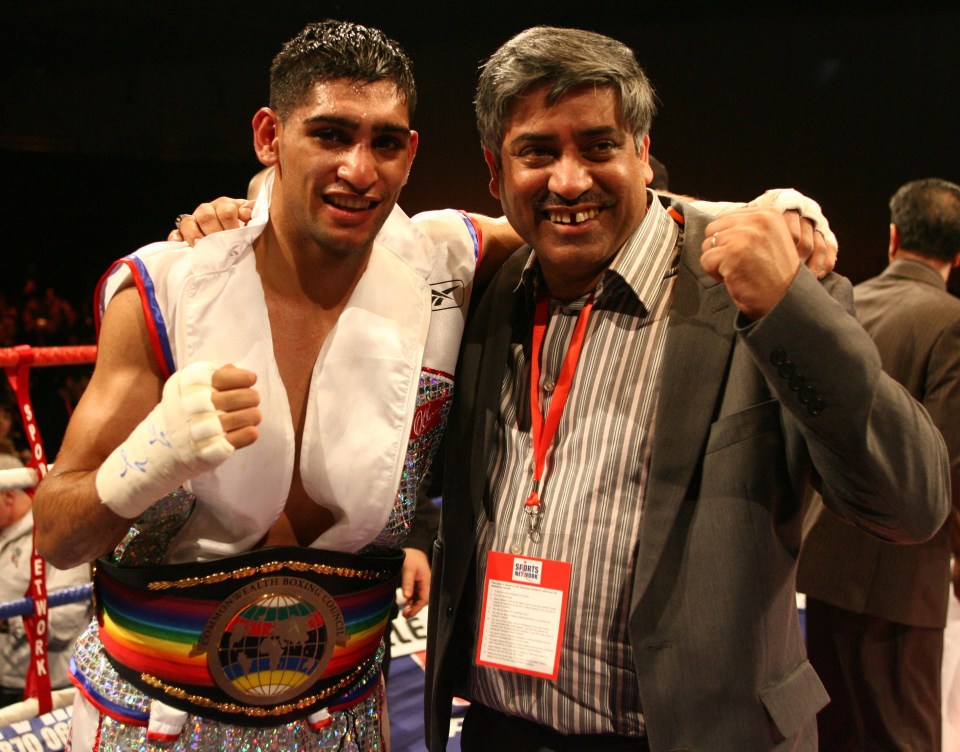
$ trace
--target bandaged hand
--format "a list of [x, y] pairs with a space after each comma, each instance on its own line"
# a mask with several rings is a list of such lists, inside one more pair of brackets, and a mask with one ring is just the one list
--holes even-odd
[[782, 214], [792, 211], [798, 212], [801, 218], [809, 220], [815, 230], [823, 235], [827, 242], [835, 246], [837, 245], [836, 237], [830, 228], [829, 223], [820, 206], [816, 201], [793, 189], [784, 188], [767, 190], [760, 196], [749, 202], [747, 206], [772, 207], [776, 209]]
[[[793, 240], [797, 256], [819, 280], [834, 270], [838, 255], [837, 240], [818, 203], [794, 189], [771, 189], [749, 202], [746, 206], [774, 208], [783, 216]], [[693, 205], [702, 211], [720, 216], [736, 211], [745, 205], [738, 203], [694, 200]]]
[[256, 379], [254, 373], [231, 366], [219, 368], [207, 361], [190, 364], [173, 374], [164, 385], [161, 401], [120, 446], [111, 453], [96, 473], [96, 488], [101, 501], [117, 515], [130, 519], [136, 518], [158, 500], [176, 489], [186, 481], [225, 462], [236, 450], [256, 440], [256, 425], [260, 422], [259, 396], [252, 387]]
[[836, 264], [838, 253], [838, 242], [819, 204], [812, 199], [793, 189], [771, 189], [749, 203], [748, 206], [769, 206], [778, 210], [784, 217], [800, 258], [811, 272], [819, 279], [833, 270]]

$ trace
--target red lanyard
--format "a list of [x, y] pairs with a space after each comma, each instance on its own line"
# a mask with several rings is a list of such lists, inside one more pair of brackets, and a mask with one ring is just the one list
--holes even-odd
[[531, 362], [530, 404], [531, 410], [532, 446], [534, 456], [533, 479], [533, 488], [525, 503], [525, 510], [528, 516], [528, 531], [532, 540], [538, 540], [542, 510], [539, 489], [548, 450], [553, 441], [565, 407], [584, 342], [587, 324], [593, 307], [593, 294], [589, 297], [578, 316], [576, 325], [556, 383], [548, 413], [545, 417], [540, 409], [539, 390], [543, 345], [549, 318], [549, 302], [546, 295], [541, 294], [537, 300], [534, 323]]

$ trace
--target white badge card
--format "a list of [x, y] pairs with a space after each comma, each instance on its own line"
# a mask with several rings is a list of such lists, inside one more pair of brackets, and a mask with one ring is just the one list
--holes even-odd
[[571, 576], [571, 563], [491, 551], [487, 562], [476, 661], [479, 665], [551, 679], [557, 679]]

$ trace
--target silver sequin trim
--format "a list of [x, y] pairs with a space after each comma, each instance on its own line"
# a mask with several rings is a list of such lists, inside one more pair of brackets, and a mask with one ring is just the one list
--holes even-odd
[[391, 516], [383, 530], [371, 545], [372, 549], [387, 547], [401, 547], [406, 539], [414, 516], [417, 493], [432, 460], [446, 424], [454, 386], [452, 379], [436, 373], [422, 372], [417, 397], [417, 408], [434, 401], [447, 400], [441, 409], [440, 419], [432, 429], [409, 441], [403, 472]]
[[[220, 752], [290, 752], [304, 750], [323, 752], [379, 752], [383, 749], [381, 718], [384, 697], [382, 682], [369, 697], [348, 710], [331, 713], [329, 725], [315, 732], [305, 720], [274, 727], [248, 727], [223, 723], [191, 715], [178, 739], [169, 743], [152, 743], [146, 740], [146, 728], [127, 724], [104, 715], [98, 752], [139, 750], [145, 752], [195, 752], [199, 750], [216, 750]], [[76, 669], [98, 692], [112, 701], [131, 710], [148, 713], [151, 700], [117, 675], [102, 649], [97, 634], [97, 625], [93, 622], [79, 639], [75, 655]], [[384, 649], [381, 644], [373, 666], [361, 681], [367, 681], [380, 672]]]

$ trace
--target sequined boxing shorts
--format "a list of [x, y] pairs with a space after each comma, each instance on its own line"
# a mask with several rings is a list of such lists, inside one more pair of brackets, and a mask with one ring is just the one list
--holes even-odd
[[174, 708], [227, 723], [250, 726], [277, 725], [304, 718], [326, 708], [345, 707], [367, 695], [380, 675], [372, 670], [394, 600], [404, 554], [362, 556], [297, 547], [280, 547], [259, 550], [200, 564], [168, 565], [143, 568], [122, 568], [100, 559], [95, 571], [95, 602], [101, 644], [118, 674], [147, 695]]

